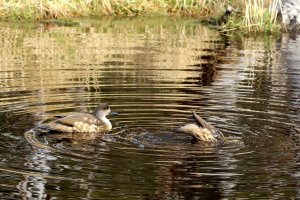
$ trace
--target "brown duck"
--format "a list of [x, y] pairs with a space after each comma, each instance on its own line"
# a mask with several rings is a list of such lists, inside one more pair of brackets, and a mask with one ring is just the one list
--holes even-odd
[[84, 113], [74, 112], [64, 116], [58, 116], [55, 120], [48, 123], [45, 123], [38, 126], [39, 130], [45, 132], [60, 133], [58, 132], [65, 133], [74, 133], [78, 132], [85, 133], [104, 132], [108, 131], [112, 129], [112, 125], [110, 121], [106, 118], [107, 115], [111, 113], [111, 109], [107, 103], [102, 103], [96, 107], [93, 113], [94, 114]]
[[207, 141], [212, 142], [223, 141], [224, 139], [224, 137], [222, 133], [212, 125], [207, 122], [199, 116], [194, 112], [192, 112], [195, 119], [197, 123], [192, 124], [188, 124], [183, 126], [176, 130], [179, 132], [187, 134], [191, 136], [192, 136], [195, 141]]

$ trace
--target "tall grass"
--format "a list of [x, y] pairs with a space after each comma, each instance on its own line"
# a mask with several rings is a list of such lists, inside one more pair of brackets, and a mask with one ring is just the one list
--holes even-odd
[[247, 0], [245, 4], [244, 19], [242, 25], [246, 27], [249, 31], [253, 30], [259, 32], [272, 32], [276, 31], [280, 28], [277, 19], [277, 12], [274, 12], [274, 8], [276, 4], [278, 4], [279, 0]]
[[240, 29], [245, 32], [250, 33], [275, 33], [280, 31], [281, 29], [280, 23], [277, 17], [276, 5], [280, 5], [280, 0], [245, 0], [237, 4], [240, 10], [240, 14], [235, 14], [229, 17], [227, 24], [224, 25], [224, 31]]
[[221, 16], [224, 12], [227, 5], [231, 5], [236, 8], [238, 8], [241, 14], [230, 17], [227, 24], [225, 26], [226, 29], [241, 29], [249, 31], [266, 32], [272, 32], [279, 29], [276, 12], [270, 12], [270, 7], [280, 0], [201, 0], [87, 0], [83, 1], [79, 0], [54, 0], [50, 1], [46, 0], [2, 0], [0, 3], [0, 18], [4, 19], [25, 20], [32, 20], [55, 19], [75, 17], [99, 16], [106, 15], [122, 16], [149, 15], [184, 15], [202, 17], [217, 16]]
[[106, 15], [135, 15], [143, 13], [144, 14], [167, 14], [190, 15], [206, 16], [210, 15], [214, 15], [222, 10], [224, 5], [229, 2], [226, 0], [87, 0], [83, 1], [79, 0], [55, 0], [51, 1], [45, 0], [2, 0], [0, 3], [0, 18], [27, 19], [34, 19], [38, 20], [48, 18], [61, 18], [75, 16], [89, 16], [93, 15], [97, 16]]

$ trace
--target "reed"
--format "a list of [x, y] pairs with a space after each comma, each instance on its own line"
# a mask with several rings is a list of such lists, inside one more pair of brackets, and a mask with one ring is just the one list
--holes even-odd
[[272, 0], [274, 1], [268, 0], [247, 0], [245, 4], [244, 13], [244, 17], [243, 21], [242, 26], [246, 27], [249, 31], [254, 30], [252, 31], [261, 32], [273, 32], [279, 30], [279, 24], [277, 20], [277, 13], [272, 11], [274, 11], [274, 7], [278, 2], [280, 0]]
[[224, 26], [225, 30], [243, 29], [249, 32], [253, 31], [258, 32], [272, 32], [278, 30], [279, 26], [277, 20], [276, 12], [270, 12], [270, 7], [280, 0], [247, 0], [243, 1], [237, 0], [150, 0], [88, 0], [84, 1], [76, 0], [55, 0], [51, 1], [45, 0], [2, 0], [0, 3], [0, 19], [27, 20], [64, 19], [74, 17], [85, 17], [109, 15], [118, 16], [154, 15], [170, 15], [191, 16], [202, 17], [221, 16], [227, 5], [231, 5], [240, 10], [241, 14], [230, 17], [227, 24]]
[[91, 16], [114, 15], [135, 15], [143, 13], [144, 14], [162, 14], [169, 15], [169, 14], [206, 16], [210, 15], [214, 15], [222, 10], [224, 5], [229, 1], [225, 0], [154, 0], [150, 1], [144, 0], [88, 0], [84, 1], [76, 0], [57, 0], [53, 1], [41, 0], [4, 0], [0, 2], [0, 17], [13, 19], [24, 20], [33, 19], [38, 20], [47, 18], [61, 18], [77, 16]]

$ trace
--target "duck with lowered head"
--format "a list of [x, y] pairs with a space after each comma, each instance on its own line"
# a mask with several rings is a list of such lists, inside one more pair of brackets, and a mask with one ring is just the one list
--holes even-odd
[[39, 124], [38, 129], [43, 132], [60, 133], [85, 133], [104, 132], [112, 130], [112, 125], [110, 121], [105, 117], [110, 114], [116, 114], [110, 110], [110, 106], [106, 103], [102, 103], [97, 106], [92, 114], [87, 113], [73, 112], [67, 115], [63, 116], [59, 116], [54, 120], [48, 123]]
[[176, 128], [176, 132], [179, 132], [187, 134], [191, 136], [192, 136], [194, 141], [199, 141], [214, 142], [223, 141], [224, 139], [224, 137], [222, 133], [212, 125], [207, 122], [194, 112], [192, 112], [194, 119], [195, 117], [196, 123], [190, 124], [185, 125], [177, 129]]

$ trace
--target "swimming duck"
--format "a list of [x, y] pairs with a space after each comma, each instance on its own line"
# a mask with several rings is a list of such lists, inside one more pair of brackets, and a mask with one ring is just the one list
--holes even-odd
[[194, 141], [206, 141], [213, 142], [222, 141], [224, 138], [223, 134], [217, 129], [212, 125], [207, 122], [199, 116], [194, 112], [192, 112], [197, 124], [193, 123], [194, 124], [188, 124], [183, 126], [176, 130], [179, 132], [187, 134], [191, 136], [192, 136]]
[[108, 131], [112, 129], [112, 125], [110, 121], [106, 118], [107, 115], [111, 113], [111, 109], [107, 103], [102, 103], [96, 107], [93, 113], [94, 114], [84, 113], [74, 112], [64, 116], [59, 116], [53, 121], [48, 123], [44, 123], [38, 126], [39, 130], [43, 132], [60, 133], [87, 133], [104, 132]]

